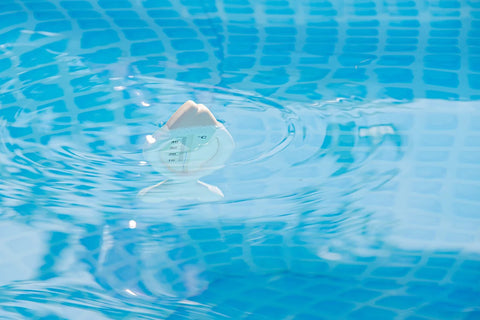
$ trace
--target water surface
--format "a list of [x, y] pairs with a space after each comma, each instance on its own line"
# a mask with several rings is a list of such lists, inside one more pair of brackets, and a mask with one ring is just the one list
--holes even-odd
[[[0, 255], [0, 318], [11, 319], [376, 319], [474, 319], [480, 317], [480, 202], [480, 131], [478, 47], [478, 8], [471, 2], [319, 2], [165, 1], [16, 1], [0, 5], [0, 169], [2, 180], [0, 187]], [[137, 192], [164, 179], [142, 156], [146, 137], [162, 126], [179, 106], [190, 99], [208, 106], [233, 137], [237, 145], [226, 166], [201, 180], [221, 188], [225, 199], [213, 202], [183, 201], [142, 202]]]

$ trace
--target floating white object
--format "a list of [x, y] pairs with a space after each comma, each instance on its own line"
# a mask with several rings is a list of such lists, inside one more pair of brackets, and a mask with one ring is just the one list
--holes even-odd
[[168, 179], [153, 186], [141, 190], [139, 195], [145, 202], [157, 202], [175, 199], [193, 199], [203, 201], [217, 200], [223, 198], [223, 194], [219, 188], [204, 183], [198, 180], [201, 177], [209, 174], [222, 167], [233, 151], [234, 147], [234, 142], [231, 136], [224, 126], [218, 122], [207, 107], [189, 100], [182, 105], [172, 116], [167, 123], [153, 134], [146, 137], [147, 142], [144, 152], [145, 159], [159, 172]]

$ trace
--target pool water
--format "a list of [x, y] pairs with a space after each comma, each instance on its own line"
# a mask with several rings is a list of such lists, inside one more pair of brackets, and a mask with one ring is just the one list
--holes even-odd
[[[297, 320], [340, 319], [480, 319], [480, 14], [480, 5], [477, 1], [339, 0], [223, 0], [3, 0], [0, 4], [0, 231], [0, 319], [274, 319]], [[220, 187], [225, 197], [219, 201], [157, 199], [158, 203], [144, 203], [137, 192], [165, 180], [142, 156], [147, 136], [156, 131], [188, 99], [207, 105], [234, 138], [236, 147], [226, 165], [201, 181]]]

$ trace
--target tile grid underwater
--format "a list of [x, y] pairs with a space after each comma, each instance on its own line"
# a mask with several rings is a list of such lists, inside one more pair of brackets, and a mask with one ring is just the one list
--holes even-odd
[[[0, 2], [0, 94], [1, 164], [0, 319], [346, 319], [480, 319], [480, 114], [477, 104], [480, 93], [480, 5], [475, 1], [326, 1], [68, 0], [62, 1], [10, 0]], [[209, 106], [235, 137], [237, 149], [230, 163], [207, 180], [222, 187], [226, 200], [214, 203], [179, 203], [143, 204], [135, 198], [137, 191], [162, 179], [143, 160], [141, 150], [145, 137], [162, 125], [179, 105], [190, 98]]]

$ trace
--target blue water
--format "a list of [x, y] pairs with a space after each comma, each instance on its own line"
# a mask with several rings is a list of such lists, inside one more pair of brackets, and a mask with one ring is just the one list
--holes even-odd
[[[480, 319], [480, 15], [480, 5], [477, 1], [231, 0], [1, 0], [0, 9], [0, 319], [274, 319], [297, 320], [340, 319]], [[158, 129], [183, 102], [190, 99], [208, 106], [231, 134], [237, 146], [225, 167], [202, 179], [224, 191], [224, 200], [211, 202], [181, 200], [144, 203], [136, 196], [140, 190], [165, 179], [145, 161], [142, 152], [146, 136]]]

